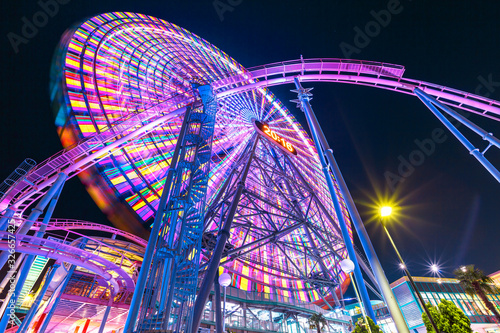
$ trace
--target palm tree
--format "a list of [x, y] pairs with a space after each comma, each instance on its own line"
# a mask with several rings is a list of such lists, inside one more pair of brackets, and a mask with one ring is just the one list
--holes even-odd
[[320, 313], [316, 313], [312, 315], [312, 316], [308, 318], [308, 321], [311, 326], [313, 325], [316, 327], [317, 331], [317, 333], [321, 333], [320, 326], [321, 323], [321, 328], [323, 328], [327, 323], [326, 318]]
[[500, 323], [500, 315], [496, 308], [487, 298], [487, 294], [494, 294], [499, 292], [499, 289], [493, 284], [494, 282], [491, 278], [486, 275], [480, 269], [474, 268], [474, 265], [467, 265], [455, 270], [454, 273], [457, 278], [464, 289], [466, 293], [470, 294], [471, 296], [476, 295], [481, 299], [486, 306], [494, 315], [498, 323]]

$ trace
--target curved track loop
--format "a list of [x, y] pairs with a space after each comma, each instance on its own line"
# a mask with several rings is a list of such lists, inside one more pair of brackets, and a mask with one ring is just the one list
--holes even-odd
[[[56, 218], [51, 220], [46, 228], [47, 231], [54, 230], [63, 230], [67, 231], [72, 230], [89, 230], [107, 232], [111, 234], [121, 236], [142, 246], [145, 247], [147, 246], [147, 241], [142, 238], [122, 230], [114, 228], [110, 226], [100, 224], [81, 220], [71, 219], [64, 219]], [[38, 230], [41, 222], [35, 222], [31, 230]]]
[[[418, 80], [403, 78], [404, 66], [370, 61], [343, 59], [318, 58], [320, 59], [301, 59], [270, 64], [248, 69], [250, 73], [246, 73], [215, 82], [213, 85], [217, 92], [218, 98], [223, 98], [246, 91], [260, 89], [267, 87], [284, 84], [293, 84], [293, 78], [298, 76], [302, 82], [332, 82], [345, 83], [368, 86], [394, 91], [411, 95], [415, 95], [413, 90], [417, 87], [434, 97], [442, 103], [467, 111], [475, 113], [500, 121], [500, 102], [477, 95], [440, 85]], [[237, 88], [230, 88], [236, 84]]]
[[146, 135], [160, 125], [184, 113], [185, 107], [165, 114], [159, 111], [160, 104], [141, 113], [117, 121], [113, 125], [97, 134], [83, 139], [76, 144], [59, 152], [41, 163], [31, 170], [24, 179], [7, 192], [0, 202], [0, 212], [11, 205], [17, 209], [16, 215], [20, 216], [29, 205], [45, 194], [48, 189], [55, 181], [61, 172], [67, 174], [69, 178], [73, 177], [95, 164], [130, 140]]
[[[217, 97], [221, 99], [244, 92], [261, 89], [265, 87], [286, 84], [293, 84], [293, 78], [299, 76], [302, 82], [332, 82], [345, 83], [368, 86], [414, 95], [413, 90], [417, 87], [434, 97], [443, 103], [454, 107], [500, 121], [500, 102], [463, 91], [418, 80], [403, 78], [404, 66], [377, 62], [357, 60], [319, 58], [321, 59], [301, 59], [270, 64], [252, 68], [247, 72], [214, 82], [213, 86], [217, 92]], [[148, 131], [144, 127], [152, 128], [160, 122], [164, 122], [181, 113], [180, 110], [164, 115], [158, 112], [157, 107], [151, 112], [144, 112], [128, 119], [122, 120], [123, 124], [113, 125], [108, 132], [104, 131], [90, 138], [86, 138], [70, 149], [65, 149], [40, 164], [26, 176], [27, 181], [20, 184], [1, 200], [0, 210], [5, 209], [10, 203], [19, 208], [18, 217], [25, 210], [27, 206], [44, 194], [47, 187], [51, 185], [59, 172], [65, 172], [71, 177], [97, 163], [113, 149], [119, 149], [120, 145], [116, 141], [111, 145], [105, 145], [113, 140], [120, 134], [127, 133], [133, 138], [146, 135]], [[147, 125], [139, 128], [145, 121], [150, 121]]]
[[[25, 235], [17, 235], [15, 239], [15, 248], [16, 252], [25, 254], [42, 256], [78, 266], [104, 278], [107, 281], [113, 282], [113, 280], [122, 280], [125, 291], [131, 292], [135, 289], [135, 284], [133, 280], [125, 270], [105, 258], [101, 257], [101, 253], [95, 254], [71, 245], [67, 245], [55, 240], [50, 240], [33, 236]], [[0, 232], [0, 250], [7, 251], [11, 250], [9, 240], [12, 240], [12, 234], [8, 232]], [[100, 243], [99, 240], [86, 237], [94, 243]], [[105, 247], [110, 245], [102, 243]]]

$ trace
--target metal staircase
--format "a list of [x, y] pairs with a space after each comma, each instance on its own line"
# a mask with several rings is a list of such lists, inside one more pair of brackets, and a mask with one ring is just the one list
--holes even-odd
[[[137, 301], [141, 302], [136, 332], [147, 332], [151, 330], [162, 332], [171, 329], [175, 331], [190, 330], [193, 304], [196, 294], [203, 228], [203, 219], [205, 207], [205, 197], [208, 185], [212, 144], [217, 106], [210, 85], [198, 87], [202, 103], [196, 102], [186, 114], [179, 136], [178, 143], [165, 184], [164, 190], [153, 228], [152, 235], [159, 237], [150, 239], [149, 243], [154, 245], [152, 261], [152, 265], [145, 282], [145, 292], [142, 300], [134, 297], [127, 322], [132, 323]], [[145, 259], [141, 273], [150, 265]], [[143, 277], [139, 276], [138, 287], [142, 281]]]

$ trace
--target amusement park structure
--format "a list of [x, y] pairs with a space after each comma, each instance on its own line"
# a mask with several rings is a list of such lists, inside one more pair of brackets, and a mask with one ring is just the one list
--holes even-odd
[[[385, 302], [399, 332], [409, 332], [331, 149], [311, 107], [311, 88], [302, 87], [312, 82], [330, 82], [362, 85], [417, 96], [499, 182], [500, 173], [483, 154], [492, 146], [500, 148], [500, 141], [458, 113], [457, 109], [500, 121], [500, 102], [483, 97], [423, 81], [404, 78], [404, 67], [380, 62], [339, 59], [300, 59], [246, 69], [210, 43], [180, 27], [154, 17], [132, 13], [108, 13], [91, 18], [64, 35], [52, 67], [51, 95], [63, 150], [38, 165], [28, 159], [0, 187], [0, 265], [4, 270], [0, 331], [35, 332], [81, 331], [86, 332], [197, 332], [200, 326], [221, 321], [205, 317], [211, 306], [220, 307], [220, 292], [213, 286], [220, 272], [231, 273], [233, 293], [256, 293], [274, 302], [289, 303], [303, 312], [333, 310], [343, 307], [343, 295], [350, 281], [339, 265], [347, 257], [355, 263], [354, 274], [367, 314], [376, 321], [366, 286]], [[56, 219], [51, 216], [66, 181], [77, 175], [116, 228], [84, 221]], [[289, 84], [298, 105], [305, 114], [310, 135], [267, 87]], [[483, 151], [478, 149], [455, 127], [459, 121], [489, 143]], [[289, 332], [284, 322], [297, 315], [287, 310], [276, 316], [269, 310], [270, 323], [278, 325], [269, 330]], [[353, 225], [365, 252], [353, 248]], [[253, 331], [245, 316], [239, 331]]]

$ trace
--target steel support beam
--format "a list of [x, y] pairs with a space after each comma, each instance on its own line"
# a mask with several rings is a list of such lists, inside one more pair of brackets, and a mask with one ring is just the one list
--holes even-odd
[[[327, 164], [322, 150], [329, 150], [325, 146], [326, 138], [321, 130], [315, 115], [309, 101], [312, 94], [308, 93], [311, 89], [305, 90], [301, 85], [298, 78], [294, 78], [296, 89], [292, 92], [297, 92], [301, 109], [304, 111], [318, 155], [325, 178], [328, 186], [342, 234], [350, 259], [352, 260], [355, 266], [354, 272], [357, 280], [359, 281], [363, 281], [362, 275], [350, 237], [340, 204], [339, 199], [335, 191], [335, 187]], [[365, 286], [361, 284], [360, 286], [360, 290], [362, 301], [367, 312], [371, 319], [376, 323], [376, 318]], [[345, 198], [346, 194], [347, 193], [343, 193]]]
[[49, 286], [56, 271], [61, 265], [57, 263], [52, 266], [45, 279], [42, 288], [39, 292], [34, 302], [31, 306], [22, 323], [17, 332], [18, 333], [23, 333], [27, 331], [31, 322], [36, 314]]
[[493, 166], [483, 154], [485, 152], [480, 152], [450, 121], [436, 108], [436, 104], [442, 109], [475, 132], [480, 135], [492, 145], [500, 147], [500, 141], [490, 133], [488, 133], [479, 127], [448, 108], [445, 109], [444, 105], [418, 88], [415, 88], [414, 91], [417, 96], [458, 140], [464, 145], [471, 155], [473, 155], [494, 178], [500, 183], [500, 173], [498, 169]]
[[[309, 101], [309, 96], [304, 96], [305, 107], [308, 107], [308, 111], [311, 115], [311, 121], [314, 128], [314, 132], [317, 132], [321, 141], [321, 145], [330, 165], [330, 167], [343, 196], [350, 215], [355, 228], [366, 255], [388, 308], [397, 328], [399, 333], [410, 333], [395, 297], [390, 287], [382, 267], [371, 242], [358, 211], [334, 157], [331, 149], [311, 107]], [[358, 281], [363, 281], [356, 255], [348, 236], [350, 247], [348, 249], [349, 255], [355, 264], [355, 276]], [[297, 90], [303, 90], [298, 79], [294, 77], [294, 80]], [[369, 305], [368, 314], [373, 320], [374, 315], [373, 310]], [[361, 297], [364, 298], [362, 293], [367, 293], [365, 286], [360, 286]], [[308, 121], [310, 128], [311, 126], [308, 117]], [[344, 225], [340, 227], [346, 227], [344, 220]], [[328, 178], [331, 178], [330, 173]], [[357, 272], [360, 274], [359, 278]]]
[[39, 330], [40, 333], [44, 333], [48, 326], [60, 300], [63, 293], [76, 267], [75, 265], [71, 265], [63, 282], [59, 289], [59, 290], [54, 291], [54, 293], [58, 292], [57, 298], [56, 296], [52, 304], [49, 304], [50, 308], [50, 309], [46, 316], [45, 317], [43, 322]]
[[100, 325], [98, 333], [103, 333], [105, 328], [106, 324], [110, 311], [112, 307], [112, 303], [115, 293], [112, 292], [110, 298], [110, 300], [107, 306]]
[[221, 290], [220, 285], [218, 280], [219, 278], [219, 274], [216, 274], [214, 281], [215, 302], [216, 328], [216, 333], [222, 333], [223, 321], [224, 320], [222, 315], [221, 302]]

